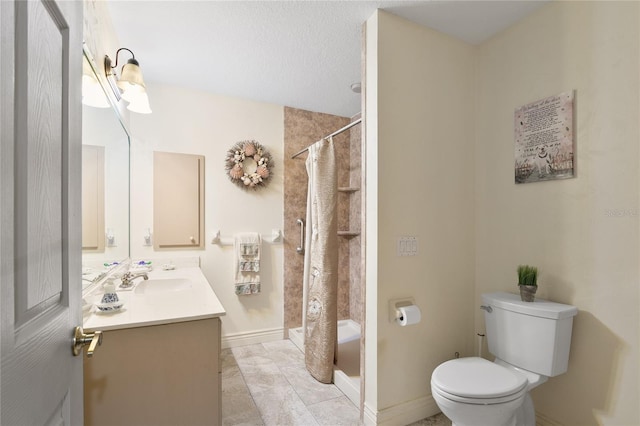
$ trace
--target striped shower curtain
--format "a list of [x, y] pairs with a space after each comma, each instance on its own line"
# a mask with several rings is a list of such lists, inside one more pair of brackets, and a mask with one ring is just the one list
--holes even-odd
[[337, 234], [337, 175], [335, 153], [332, 138], [320, 140], [310, 147], [306, 163], [307, 172], [309, 178], [307, 200], [307, 235], [304, 268], [304, 279], [308, 282], [305, 330], [305, 365], [312, 376], [322, 383], [331, 383], [333, 375], [333, 367], [337, 336], [338, 239]]

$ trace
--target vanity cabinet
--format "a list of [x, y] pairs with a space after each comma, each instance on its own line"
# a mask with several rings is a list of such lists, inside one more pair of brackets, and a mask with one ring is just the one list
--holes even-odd
[[221, 425], [221, 413], [220, 318], [207, 319], [141, 327], [104, 331], [103, 344], [95, 352], [92, 358], [84, 357], [84, 425], [137, 425]]

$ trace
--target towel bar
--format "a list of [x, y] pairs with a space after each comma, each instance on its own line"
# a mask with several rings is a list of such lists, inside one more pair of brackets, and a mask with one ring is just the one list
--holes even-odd
[[[273, 228], [271, 234], [267, 235], [261, 235], [263, 241], [274, 243], [279, 243], [282, 239], [282, 230]], [[211, 244], [223, 246], [224, 245], [234, 245], [233, 237], [224, 240], [221, 236], [221, 231], [217, 230], [214, 235], [211, 241]]]

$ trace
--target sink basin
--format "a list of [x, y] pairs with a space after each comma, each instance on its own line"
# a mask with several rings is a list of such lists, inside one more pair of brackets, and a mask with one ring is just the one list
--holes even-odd
[[192, 283], [190, 280], [182, 278], [172, 278], [170, 279], [151, 279], [140, 282], [135, 288], [134, 293], [139, 294], [153, 294], [173, 292], [186, 290], [192, 287]]

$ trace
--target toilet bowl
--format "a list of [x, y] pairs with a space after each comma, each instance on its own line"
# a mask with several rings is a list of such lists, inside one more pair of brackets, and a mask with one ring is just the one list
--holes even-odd
[[437, 404], [445, 415], [451, 420], [454, 426], [506, 426], [535, 424], [535, 416], [532, 403], [524, 404], [528, 398], [529, 382], [525, 375], [504, 366], [489, 361], [482, 358], [472, 357], [450, 360], [440, 365], [433, 371], [431, 383], [432, 394]]

